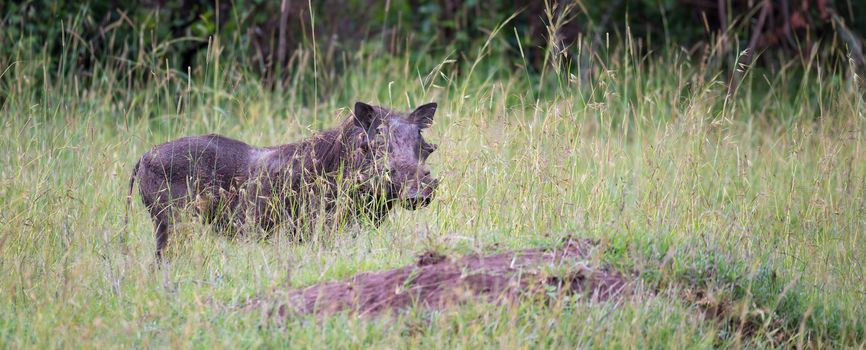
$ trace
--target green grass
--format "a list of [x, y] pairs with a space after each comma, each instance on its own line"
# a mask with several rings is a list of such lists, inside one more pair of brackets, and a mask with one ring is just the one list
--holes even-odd
[[[592, 81], [582, 85], [563, 72], [546, 71], [544, 80], [504, 58], [518, 53], [493, 36], [489, 46], [477, 53], [385, 56], [374, 43], [364, 47], [343, 68], [318, 66], [319, 74], [341, 77], [319, 87], [313, 76], [312, 55], [302, 56], [285, 90], [268, 91], [237, 54], [211, 46], [204, 65], [187, 73], [170, 68], [155, 54], [134, 62], [104, 61], [88, 75], [71, 68], [72, 57], [52, 58], [24, 39], [0, 56], [0, 327], [0, 348], [111, 347], [349, 347], [512, 348], [561, 347], [642, 348], [779, 347], [866, 347], [866, 242], [866, 107], [862, 85], [847, 83], [844, 68], [802, 62], [802, 72], [783, 71], [773, 76], [747, 67], [744, 83], [733, 97], [725, 98], [724, 73], [707, 71], [674, 51], [641, 61], [629, 50], [612, 50], [596, 57]], [[154, 238], [151, 222], [137, 198], [132, 210], [127, 254], [122, 243], [126, 186], [134, 161], [153, 145], [184, 135], [215, 132], [260, 146], [294, 141], [342, 121], [355, 99], [405, 109], [433, 100], [441, 105], [428, 138], [441, 146], [428, 162], [441, 182], [437, 198], [428, 208], [413, 213], [399, 209], [380, 227], [302, 245], [278, 238], [266, 242], [220, 237], [198, 223], [184, 226], [173, 243], [170, 268], [153, 271]], [[289, 285], [297, 287], [411, 263], [417, 253], [432, 247], [453, 254], [550, 245], [569, 233], [601, 240], [604, 261], [635, 277], [639, 293], [618, 303], [591, 303], [566, 297], [549, 305], [531, 300], [511, 308], [480, 303], [442, 311], [410, 310], [403, 315], [361, 320], [349, 315], [270, 322], [262, 313], [236, 309], [250, 297]], [[721, 317], [704, 317], [701, 310], [715, 305], [725, 310]]]

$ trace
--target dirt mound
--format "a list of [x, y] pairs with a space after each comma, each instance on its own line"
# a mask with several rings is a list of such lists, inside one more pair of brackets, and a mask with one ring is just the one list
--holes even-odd
[[483, 298], [492, 302], [513, 301], [522, 296], [536, 295], [585, 293], [595, 300], [606, 300], [617, 297], [627, 292], [628, 284], [623, 275], [606, 266], [590, 267], [587, 260], [594, 243], [585, 239], [573, 239], [569, 238], [559, 247], [552, 249], [527, 249], [491, 255], [470, 255], [454, 259], [430, 251], [420, 255], [417, 264], [386, 271], [362, 273], [342, 281], [322, 283], [303, 288], [276, 292], [271, 295], [256, 298], [245, 307], [250, 310], [264, 308], [271, 316], [284, 317], [294, 314], [325, 314], [348, 310], [362, 316], [371, 315], [390, 310], [399, 310], [415, 305], [430, 308], [441, 308], [459, 303], [470, 298]]

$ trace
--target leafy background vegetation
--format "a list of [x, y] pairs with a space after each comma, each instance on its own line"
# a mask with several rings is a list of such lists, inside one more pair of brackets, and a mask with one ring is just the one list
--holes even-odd
[[[866, 178], [863, 64], [862, 58], [863, 6], [847, 1], [727, 1], [724, 6], [663, 1], [578, 2], [568, 3], [443, 1], [430, 3], [404, 1], [244, 2], [145, 1], [128, 3], [27, 1], [0, 4], [0, 114], [0, 343], [5, 347], [151, 346], [156, 347], [480, 347], [863, 347], [866, 340], [864, 275]], [[154, 271], [152, 226], [140, 205], [132, 207], [130, 226], [123, 225], [127, 181], [134, 160], [153, 145], [184, 135], [216, 132], [261, 146], [294, 141], [342, 121], [356, 99], [406, 109], [434, 100], [441, 106], [429, 137], [441, 146], [430, 162], [442, 185], [432, 206], [417, 212], [397, 211], [384, 225], [299, 244], [278, 237], [268, 241], [223, 237], [198, 224], [184, 225], [171, 244], [171, 267]], [[601, 260], [633, 277], [639, 292], [619, 302], [594, 303], [577, 296], [545, 304], [531, 300], [508, 307], [477, 302], [455, 310], [416, 310], [372, 320], [341, 314], [323, 319], [293, 318], [280, 323], [238, 308], [249, 298], [277, 288], [298, 287], [411, 263], [419, 252], [431, 249], [453, 254], [553, 245], [566, 235], [600, 239]]]

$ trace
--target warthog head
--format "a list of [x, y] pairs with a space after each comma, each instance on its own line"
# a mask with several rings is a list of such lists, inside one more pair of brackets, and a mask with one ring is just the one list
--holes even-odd
[[437, 106], [436, 102], [422, 105], [410, 113], [403, 113], [358, 102], [354, 108], [354, 123], [366, 132], [361, 135], [365, 140], [369, 171], [373, 172], [372, 176], [380, 179], [379, 184], [386, 193], [387, 199], [399, 201], [404, 208], [412, 210], [426, 206], [434, 197], [438, 182], [431, 174], [425, 163], [429, 155], [436, 150], [437, 146], [426, 142], [422, 136], [422, 131], [431, 125]]

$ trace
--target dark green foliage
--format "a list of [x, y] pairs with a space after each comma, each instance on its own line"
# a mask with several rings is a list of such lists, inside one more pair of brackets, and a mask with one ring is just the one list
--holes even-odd
[[[183, 73], [203, 65], [202, 56], [214, 35], [220, 36], [223, 47], [234, 51], [263, 76], [269, 85], [284, 79], [311, 49], [315, 51], [320, 65], [336, 68], [332, 74], [321, 76], [325, 81], [337, 79], [339, 67], [347, 65], [362, 42], [380, 45], [384, 53], [411, 52], [445, 52], [458, 59], [473, 56], [492, 29], [514, 14], [499, 39], [509, 44], [493, 46], [516, 65], [529, 64], [529, 72], [539, 72], [552, 55], [564, 54], [566, 58], [579, 57], [579, 44], [596, 51], [608, 51], [609, 36], [632, 37], [635, 54], [643, 55], [677, 44], [698, 58], [712, 51], [730, 66], [740, 50], [750, 46], [756, 51], [770, 50], [781, 55], [766, 55], [761, 64], [779, 65], [783, 60], [807, 53], [815, 42], [834, 52], [844, 61], [850, 52], [855, 61], [861, 58], [850, 46], [862, 41], [862, 33], [866, 32], [866, 21], [857, 21], [866, 15], [866, 7], [847, 1], [774, 1], [766, 21], [758, 22], [763, 2], [732, 0], [721, 10], [715, 2], [699, 3], [674, 0], [554, 1], [509, 0], [495, 1], [459, 0], [420, 1], [416, 0], [362, 0], [287, 1], [284, 17], [280, 1], [218, 1], [180, 0], [106, 1], [102, 0], [72, 1], [33, 0], [0, 3], [0, 41], [6, 54], [14, 52], [7, 47], [21, 43], [29, 45], [33, 51], [47, 50], [57, 57], [72, 49], [74, 61], [67, 64], [90, 73], [98, 65], [126, 63], [134, 78], [150, 71], [141, 64], [141, 58], [153, 65], [168, 65]], [[840, 23], [844, 23], [849, 30], [835, 40]], [[717, 39], [726, 29], [728, 38], [720, 47]], [[573, 62], [564, 67], [574, 72], [582, 64]]]

